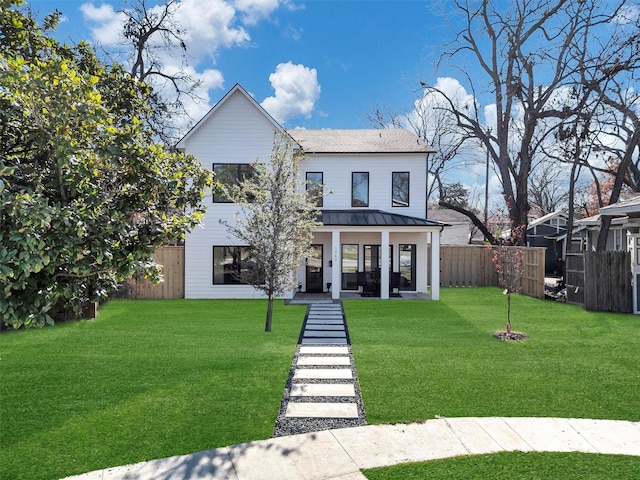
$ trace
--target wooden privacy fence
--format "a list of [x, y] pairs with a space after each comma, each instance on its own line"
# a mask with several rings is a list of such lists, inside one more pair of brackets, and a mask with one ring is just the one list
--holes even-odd
[[[485, 246], [463, 245], [442, 245], [440, 257], [440, 286], [445, 287], [465, 287], [498, 286], [498, 278], [496, 270], [492, 260], [494, 250]], [[539, 298], [544, 298], [545, 248], [541, 247], [508, 247], [522, 249], [524, 253], [525, 272], [520, 281], [521, 293]]]
[[185, 276], [184, 263], [184, 246], [167, 246], [159, 248], [154, 252], [155, 262], [163, 266], [163, 273], [164, 281], [157, 285], [152, 285], [147, 279], [132, 279], [126, 282], [127, 297], [138, 299], [173, 299], [184, 298], [184, 280]]
[[[442, 245], [441, 249], [440, 262], [440, 286], [445, 287], [497, 286], [498, 282], [496, 270], [492, 261], [493, 251], [489, 248], [482, 246], [462, 245], [464, 246]], [[149, 299], [172, 299], [184, 297], [184, 246], [168, 246], [158, 249], [155, 253], [156, 262], [163, 265], [164, 282], [157, 285], [151, 285], [146, 279], [134, 279], [127, 282], [127, 294], [128, 298]], [[522, 293], [540, 298], [544, 298], [545, 249], [540, 247], [533, 248], [519, 247], [510, 248], [522, 248], [524, 252], [525, 273], [521, 279]]]

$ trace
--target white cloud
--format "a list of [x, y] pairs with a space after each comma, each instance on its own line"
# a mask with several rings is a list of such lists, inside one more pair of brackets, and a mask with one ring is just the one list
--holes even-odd
[[83, 3], [80, 7], [83, 17], [91, 24], [90, 27], [94, 41], [107, 46], [111, 46], [119, 44], [122, 38], [121, 32], [127, 16], [122, 12], [117, 12], [112, 5], [106, 3], [96, 6], [92, 3]]
[[[181, 28], [185, 33], [183, 37], [189, 54], [197, 64], [205, 55], [214, 58], [218, 48], [226, 48], [246, 44], [250, 41], [250, 35], [242, 26], [238, 25], [237, 10], [233, 5], [223, 0], [209, 0], [205, 2], [197, 0], [181, 0], [175, 4], [176, 11], [174, 18], [177, 27]], [[93, 39], [104, 45], [113, 46], [118, 45], [122, 40], [121, 34], [126, 17], [126, 13], [116, 11], [111, 4], [103, 3], [98, 6], [91, 2], [81, 4], [80, 9], [85, 19], [89, 22]], [[161, 4], [149, 8], [150, 15], [161, 13], [164, 8]], [[179, 52], [167, 52], [167, 57], [181, 56]]]
[[213, 60], [218, 49], [244, 45], [249, 43], [251, 39], [250, 35], [242, 26], [238, 25], [236, 16], [237, 10], [230, 4], [222, 0], [208, 0], [204, 2], [200, 0], [181, 0], [180, 5], [180, 20], [186, 31], [185, 41], [190, 55], [197, 61], [208, 55]]
[[243, 22], [248, 25], [253, 25], [261, 20], [269, 17], [272, 12], [278, 8], [279, 4], [279, 0], [235, 0], [234, 5], [242, 14]]
[[317, 71], [300, 64], [294, 64], [290, 61], [278, 65], [275, 72], [268, 77], [275, 92], [274, 96], [268, 97], [260, 104], [279, 122], [284, 122], [290, 118], [302, 115], [308, 118], [311, 114], [319, 97], [321, 89], [317, 79]]

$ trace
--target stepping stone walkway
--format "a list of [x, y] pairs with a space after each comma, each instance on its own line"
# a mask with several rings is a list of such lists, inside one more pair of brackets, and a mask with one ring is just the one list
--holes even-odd
[[345, 318], [341, 304], [318, 303], [309, 305], [301, 332], [274, 431], [274, 436], [279, 436], [318, 431], [329, 429], [366, 425], [366, 421]]

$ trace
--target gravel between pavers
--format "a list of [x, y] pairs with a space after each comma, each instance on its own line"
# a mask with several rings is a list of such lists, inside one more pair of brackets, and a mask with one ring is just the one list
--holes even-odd
[[[300, 354], [300, 347], [310, 345], [298, 345], [294, 355], [290, 372], [285, 388], [274, 430], [273, 437], [275, 437], [333, 429], [366, 425], [366, 418], [354, 360], [350, 345], [341, 345], [347, 347], [351, 361], [352, 380], [344, 379], [292, 379], [297, 367], [297, 361]], [[296, 402], [300, 403], [309, 402], [347, 403], [352, 402], [356, 403], [358, 411], [358, 418], [285, 418], [286, 409], [289, 402]], [[291, 385], [295, 383], [318, 383], [353, 384], [356, 397], [290, 397]], [[320, 368], [325, 369], [344, 369], [348, 366], [303, 366], [304, 369]], [[313, 354], [316, 356], [344, 356], [342, 355]]]

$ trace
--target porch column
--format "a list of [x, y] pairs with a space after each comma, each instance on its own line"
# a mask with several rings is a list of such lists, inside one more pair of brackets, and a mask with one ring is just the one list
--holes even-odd
[[332, 233], [332, 276], [331, 274], [332, 282], [331, 293], [332, 299], [336, 300], [340, 298], [341, 284], [341, 257], [340, 236], [340, 232], [334, 230]]
[[390, 239], [389, 231], [383, 230], [381, 233], [381, 262], [380, 285], [380, 299], [389, 299], [389, 272], [390, 268], [389, 247], [389, 237]]
[[431, 283], [431, 300], [439, 300], [440, 266], [440, 231], [432, 231], [431, 234]]

